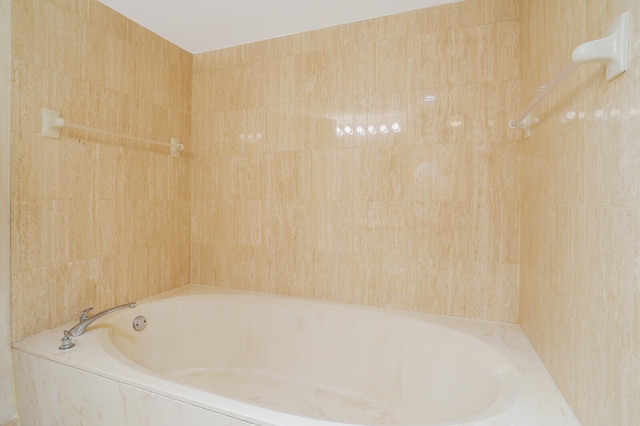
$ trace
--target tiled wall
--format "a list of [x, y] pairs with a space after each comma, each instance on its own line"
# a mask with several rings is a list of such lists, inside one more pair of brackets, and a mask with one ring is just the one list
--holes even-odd
[[171, 136], [178, 137], [188, 146], [190, 139], [192, 56], [93, 0], [12, 0], [12, 9], [11, 240], [12, 300], [12, 336], [15, 340], [76, 318], [82, 309], [92, 306], [97, 310], [189, 283], [190, 257], [190, 213], [189, 152], [181, 159], [171, 159], [166, 149], [150, 147], [119, 139], [63, 129], [60, 140], [40, 137], [40, 108], [58, 110], [67, 121], [110, 131], [169, 142]]
[[631, 39], [632, 59], [626, 74], [610, 83], [605, 80], [603, 65], [584, 65], [537, 113], [542, 120], [522, 146], [522, 195], [520, 321], [524, 330], [582, 423], [587, 426], [639, 424], [640, 412], [640, 98], [640, 47], [638, 33], [639, 2], [635, 0], [557, 2], [548, 0], [521, 1], [522, 93], [524, 103], [533, 98], [536, 87], [546, 83], [568, 63], [572, 50], [582, 42], [604, 36], [608, 25], [623, 11], [630, 11], [634, 33]]
[[[586, 65], [567, 82], [537, 114], [543, 119], [526, 142], [504, 125], [516, 110], [568, 62], [571, 50], [581, 42], [602, 36], [605, 28], [622, 10], [631, 10], [634, 24], [640, 14], [638, 0], [555, 1], [475, 0], [191, 56], [92, 0], [12, 0], [11, 242], [12, 270], [12, 336], [14, 340], [70, 320], [89, 304], [98, 309], [189, 283], [199, 283], [511, 322], [518, 320], [584, 425], [629, 425], [640, 417], [640, 273], [639, 160], [636, 143], [640, 128], [638, 38], [634, 33], [632, 62], [626, 74], [611, 84], [604, 81], [602, 66]], [[67, 130], [59, 141], [38, 136], [42, 107], [59, 110], [68, 121], [159, 140], [175, 135], [188, 145], [183, 159], [170, 159], [165, 150], [134, 145], [129, 142]], [[376, 135], [347, 135], [344, 128], [375, 126]]]
[[[196, 283], [509, 322], [518, 319], [519, 234], [518, 133], [505, 126], [519, 100], [518, 2], [514, 0], [471, 0], [460, 3], [330, 28], [194, 56], [192, 207], [192, 281]], [[354, 131], [361, 125], [366, 135]]]

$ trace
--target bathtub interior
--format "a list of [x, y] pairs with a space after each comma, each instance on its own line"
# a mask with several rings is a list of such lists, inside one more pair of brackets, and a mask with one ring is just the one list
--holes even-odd
[[505, 356], [478, 339], [440, 325], [365, 309], [353, 309], [346, 306], [274, 297], [236, 295], [184, 296], [140, 304], [134, 314], [147, 317], [147, 326], [141, 333], [132, 329], [130, 314], [115, 316], [110, 325], [110, 343], [121, 353], [144, 369], [178, 382], [250, 404], [299, 416], [348, 424], [453, 424], [475, 418], [485, 418], [504, 409], [516, 399], [520, 379], [515, 368]]

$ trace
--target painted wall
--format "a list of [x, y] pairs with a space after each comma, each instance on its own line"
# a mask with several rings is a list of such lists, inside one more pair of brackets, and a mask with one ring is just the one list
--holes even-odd
[[171, 159], [166, 149], [139, 145], [132, 142], [65, 129], [59, 140], [39, 136], [41, 107], [56, 110], [69, 122], [125, 134], [169, 142], [171, 136], [178, 137], [189, 147], [192, 64], [192, 56], [93, 0], [12, 0], [12, 7], [11, 229], [12, 337], [16, 340], [74, 319], [82, 309], [93, 305], [96, 310], [137, 299], [189, 283], [190, 255], [190, 215], [189, 152], [181, 159]]
[[10, 305], [11, 295], [10, 280], [10, 210], [9, 206], [10, 194], [10, 133], [9, 129], [11, 98], [11, 0], [0, 0], [0, 425], [15, 417], [16, 411], [14, 392], [11, 350]]
[[537, 87], [547, 82], [568, 63], [572, 50], [582, 42], [603, 37], [609, 24], [623, 11], [630, 10], [633, 26], [631, 63], [625, 75], [610, 83], [605, 80], [603, 65], [585, 65], [536, 113], [542, 120], [522, 146], [522, 197], [520, 313], [522, 327], [584, 426], [637, 424], [640, 413], [640, 133], [640, 51], [638, 21], [639, 1], [613, 0], [586, 0], [566, 2], [530, 0], [521, 2], [522, 98], [525, 103], [534, 97]]
[[[461, 3], [330, 28], [194, 56], [193, 90], [192, 249], [192, 283], [196, 283], [516, 323], [518, 315], [519, 236], [518, 133], [505, 126], [517, 107], [519, 96], [518, 1], [471, 0]], [[345, 131], [363, 126], [365, 135]], [[397, 133], [390, 129], [395, 122], [400, 126]], [[372, 125], [376, 134], [366, 131]]]

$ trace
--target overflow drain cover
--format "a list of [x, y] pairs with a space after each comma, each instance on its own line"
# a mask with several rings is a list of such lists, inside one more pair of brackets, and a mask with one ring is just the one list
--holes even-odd
[[139, 331], [143, 330], [146, 326], [147, 325], [147, 321], [146, 317], [142, 316], [138, 316], [134, 318], [133, 322], [133, 326], [134, 330]]

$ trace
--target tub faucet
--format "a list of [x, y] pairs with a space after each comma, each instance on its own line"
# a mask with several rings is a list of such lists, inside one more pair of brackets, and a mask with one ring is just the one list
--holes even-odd
[[64, 336], [61, 340], [60, 350], [66, 350], [74, 347], [75, 345], [70, 338], [81, 336], [89, 325], [98, 319], [115, 311], [125, 308], [136, 308], [136, 302], [116, 306], [113, 308], [105, 310], [90, 317], [87, 314], [94, 308], [90, 307], [82, 311], [80, 316], [79, 323], [70, 329], [64, 331]]

